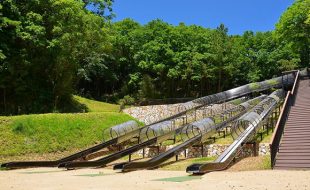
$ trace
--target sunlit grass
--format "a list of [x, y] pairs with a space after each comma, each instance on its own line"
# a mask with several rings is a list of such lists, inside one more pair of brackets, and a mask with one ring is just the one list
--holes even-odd
[[160, 168], [160, 169], [165, 170], [170, 170], [185, 171], [188, 166], [194, 163], [202, 163], [214, 161], [217, 158], [215, 157], [202, 157], [198, 158], [195, 158], [185, 159], [177, 161], [176, 162], [174, 157], [166, 162], [168, 164], [163, 164]]
[[132, 119], [130, 116], [122, 113], [104, 112], [99, 112], [97, 113], [62, 114], [57, 113], [26, 115], [6, 117], [0, 117], [0, 154], [2, 157], [9, 156], [23, 155], [31, 153], [48, 153], [62, 151], [66, 151], [72, 149], [81, 148], [103, 141], [103, 130]]
[[78, 96], [75, 95], [74, 98], [76, 100], [80, 103], [86, 105], [88, 109], [89, 112], [119, 112], [120, 108], [120, 106], [116, 104], [112, 104], [98, 101], [92, 100]]

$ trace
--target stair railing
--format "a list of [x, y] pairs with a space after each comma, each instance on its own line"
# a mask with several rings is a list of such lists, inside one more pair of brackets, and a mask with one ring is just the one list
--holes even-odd
[[291, 91], [288, 91], [284, 102], [278, 119], [276, 124], [275, 129], [270, 142], [270, 146], [271, 164], [271, 168], [274, 168], [275, 163], [277, 154], [279, 149], [279, 147], [284, 130], [287, 119], [289, 114], [290, 108], [293, 105], [295, 97], [296, 91], [297, 86], [300, 74], [300, 73], [301, 72], [297, 71], [295, 76], [295, 80]]

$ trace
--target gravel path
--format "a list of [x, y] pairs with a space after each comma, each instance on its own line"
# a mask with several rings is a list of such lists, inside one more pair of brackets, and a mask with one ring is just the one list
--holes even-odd
[[230, 172], [215, 172], [206, 174], [200, 177], [190, 177], [183, 171], [168, 171], [152, 170], [138, 171], [126, 173], [118, 173], [112, 170], [104, 169], [87, 169], [66, 171], [55, 168], [39, 168], [37, 169], [29, 169], [6, 171], [0, 171], [0, 190], [7, 190], [11, 189], [22, 190], [67, 190], [71, 189], [76, 190], [87, 190], [85, 189], [99, 190], [110, 189], [108, 190], [120, 189], [132, 190], [143, 189], [151, 190], [170, 189], [168, 190], [176, 189], [180, 190], [187, 189], [194, 189], [203, 190], [207, 189], [216, 190], [233, 190], [238, 189], [243, 190], [261, 190], [271, 189], [277, 190], [281, 189], [286, 190], [294, 189], [302, 190], [306, 190], [310, 189], [310, 171], [286, 171], [282, 170], [274, 171], [270, 170], [262, 171]]

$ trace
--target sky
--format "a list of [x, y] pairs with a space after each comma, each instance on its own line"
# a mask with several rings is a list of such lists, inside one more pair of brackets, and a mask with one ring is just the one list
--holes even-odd
[[119, 21], [125, 18], [131, 18], [141, 24], [145, 24], [154, 19], [160, 19], [173, 25], [178, 25], [181, 21], [187, 25], [191, 25], [194, 24], [209, 28], [215, 28], [222, 23], [229, 29], [229, 34], [243, 34], [244, 31], [251, 30], [255, 32], [262, 31], [268, 31], [273, 30], [281, 15], [295, 0], [115, 0], [113, 6], [113, 12], [117, 15], [112, 21]]

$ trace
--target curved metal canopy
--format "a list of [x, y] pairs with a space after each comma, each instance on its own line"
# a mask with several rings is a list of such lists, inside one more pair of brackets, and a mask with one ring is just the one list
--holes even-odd
[[255, 133], [261, 125], [263, 120], [267, 117], [270, 113], [278, 104], [284, 96], [284, 91], [282, 90], [276, 90], [257, 105], [249, 112], [248, 112], [239, 118], [234, 124], [232, 128], [232, 133], [231, 133], [233, 138], [236, 139], [250, 126], [254, 126], [255, 128]]
[[139, 124], [135, 121], [134, 120], [130, 120], [130, 121], [117, 125], [105, 130], [104, 132], [105, 136], [107, 136], [109, 135], [112, 139], [115, 138], [122, 136], [131, 132], [139, 128]]

